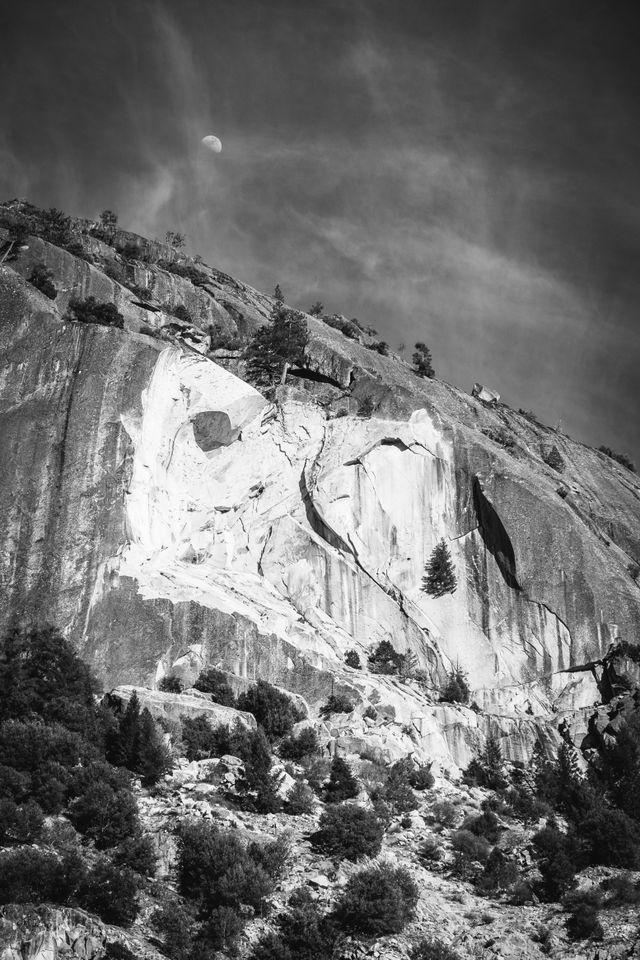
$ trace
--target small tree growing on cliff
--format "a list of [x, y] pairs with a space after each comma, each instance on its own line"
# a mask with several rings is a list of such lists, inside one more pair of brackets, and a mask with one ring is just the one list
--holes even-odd
[[415, 351], [413, 355], [413, 362], [415, 371], [418, 376], [425, 378], [432, 378], [434, 375], [434, 369], [432, 363], [432, 355], [427, 345], [422, 342], [415, 343]]
[[279, 377], [282, 384], [286, 383], [286, 377], [290, 366], [302, 364], [308, 337], [307, 324], [302, 314], [285, 306], [282, 300], [277, 299], [273, 307], [269, 322], [255, 333], [244, 354], [249, 379], [261, 386], [272, 386]]
[[421, 589], [436, 598], [455, 591], [458, 586], [450, 553], [446, 543], [444, 537], [435, 547], [426, 566]]

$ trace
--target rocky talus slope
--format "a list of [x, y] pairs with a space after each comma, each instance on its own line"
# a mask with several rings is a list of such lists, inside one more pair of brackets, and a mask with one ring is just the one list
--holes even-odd
[[[3, 624], [27, 611], [55, 622], [77, 643], [105, 682], [153, 686], [169, 671], [190, 682], [205, 665], [215, 665], [240, 678], [264, 678], [302, 697], [311, 716], [331, 690], [350, 691], [361, 707], [332, 733], [356, 750], [364, 741], [390, 758], [411, 752], [454, 772], [469, 762], [489, 728], [502, 735], [505, 755], [526, 761], [537, 738], [556, 743], [561, 722], [579, 744], [603, 692], [599, 663], [615, 639], [638, 637], [640, 589], [631, 566], [640, 559], [640, 480], [608, 457], [500, 404], [493, 408], [441, 381], [419, 379], [399, 356], [380, 356], [365, 333], [356, 341], [311, 316], [305, 362], [270, 401], [245, 381], [238, 350], [208, 350], [208, 327], [245, 337], [268, 317], [272, 299], [202, 263], [191, 263], [192, 278], [173, 272], [182, 255], [171, 248], [118, 232], [106, 243], [92, 235], [90, 222], [78, 222], [82, 256], [32, 237], [0, 269], [1, 378], [0, 573]], [[424, 679], [403, 681], [345, 668], [344, 653], [353, 647], [363, 659], [382, 638], [415, 655]], [[435, 600], [420, 589], [425, 563], [442, 536], [450, 546], [459, 583], [455, 593]], [[124, 317], [124, 330], [64, 320], [70, 298], [91, 296], [115, 305]], [[468, 673], [477, 710], [439, 703], [439, 691], [453, 662]], [[27, 281], [35, 262], [50, 268], [58, 295], [51, 301]], [[372, 702], [381, 719], [372, 730], [361, 715]], [[178, 302], [190, 311], [190, 324], [166, 312]], [[554, 447], [565, 465], [561, 473], [545, 462]], [[374, 402], [372, 417], [357, 415], [366, 396]]]

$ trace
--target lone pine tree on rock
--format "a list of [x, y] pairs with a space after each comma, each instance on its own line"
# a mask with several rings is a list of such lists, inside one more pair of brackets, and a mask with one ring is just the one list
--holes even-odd
[[421, 589], [434, 597], [440, 597], [445, 594], [456, 592], [457, 582], [450, 553], [446, 543], [444, 537], [435, 547], [426, 566]]

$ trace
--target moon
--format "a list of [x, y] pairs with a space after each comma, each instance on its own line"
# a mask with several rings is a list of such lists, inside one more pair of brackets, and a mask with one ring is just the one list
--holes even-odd
[[208, 150], [214, 153], [219, 154], [222, 150], [222, 144], [221, 140], [217, 137], [213, 135], [206, 135], [201, 141], [202, 145]]

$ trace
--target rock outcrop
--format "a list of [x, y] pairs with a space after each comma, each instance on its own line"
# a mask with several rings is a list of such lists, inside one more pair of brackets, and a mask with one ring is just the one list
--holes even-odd
[[[438, 380], [420, 380], [401, 359], [368, 349], [370, 338], [354, 341], [311, 316], [305, 364], [270, 401], [242, 379], [239, 359], [205, 356], [174, 332], [160, 305], [152, 311], [104, 271], [115, 256], [112, 247], [85, 237], [92, 264], [35, 238], [0, 274], [2, 473], [0, 477], [0, 578], [6, 599], [1, 622], [26, 614], [53, 620], [80, 646], [106, 684], [153, 685], [178, 662], [188, 681], [209, 664], [246, 678], [265, 678], [299, 695], [314, 709], [334, 690], [350, 693], [359, 705], [349, 724], [333, 726], [358, 749], [366, 705], [381, 707], [381, 729], [366, 729], [366, 739], [392, 755], [409, 750], [453, 767], [467, 763], [489, 728], [503, 735], [507, 756], [525, 761], [539, 736], [557, 743], [559, 720], [590, 711], [603, 697], [587, 665], [600, 661], [616, 638], [636, 639], [640, 622], [640, 588], [628, 568], [640, 559], [640, 480], [610, 458], [499, 404], [487, 405]], [[208, 280], [197, 285], [156, 265], [128, 261], [129, 281], [153, 289], [156, 301], [186, 302], [200, 331], [214, 322], [245, 336], [269, 314], [270, 299], [200, 263], [197, 268]], [[423, 681], [404, 683], [344, 667], [345, 651], [355, 648], [364, 664], [373, 645], [384, 639], [416, 657]], [[444, 537], [449, 545], [459, 582], [456, 593], [435, 599], [421, 590], [423, 571], [435, 544]], [[125, 317], [123, 330], [68, 322], [63, 314], [70, 297], [92, 295], [114, 303]], [[444, 678], [454, 662], [467, 671], [478, 712], [438, 702]], [[25, 280], [34, 261], [47, 263], [60, 293], [53, 302]], [[547, 466], [550, 446], [559, 451], [564, 471]], [[365, 396], [374, 402], [372, 417], [357, 416]]]

